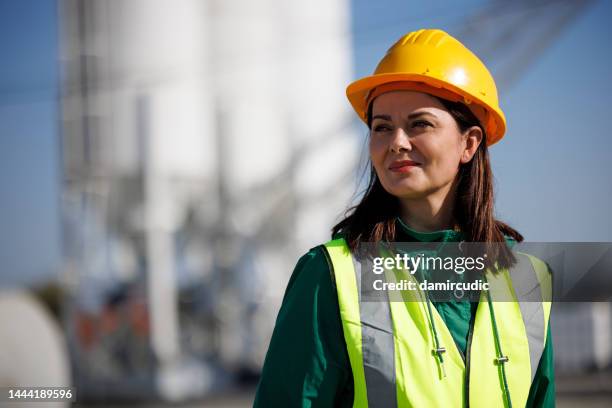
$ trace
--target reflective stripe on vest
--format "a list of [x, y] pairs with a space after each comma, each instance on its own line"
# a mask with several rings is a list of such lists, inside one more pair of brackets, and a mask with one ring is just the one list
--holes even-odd
[[[492, 328], [492, 322], [485, 294], [482, 293], [476, 314], [471, 341], [468, 345], [469, 367], [469, 391], [466, 385], [466, 364], [451, 334], [434, 306], [432, 312], [441, 345], [445, 346], [444, 363], [446, 376], [442, 375], [438, 361], [433, 357], [434, 341], [426, 303], [422, 301], [361, 301], [361, 264], [351, 253], [344, 239], [336, 239], [325, 244], [335, 279], [341, 319], [354, 380], [354, 407], [378, 407], [465, 406], [468, 398], [470, 407], [505, 406], [500, 366], [494, 361], [497, 357]], [[524, 406], [545, 344], [551, 302], [541, 302], [550, 298], [551, 283], [549, 271], [545, 263], [531, 255], [518, 254], [518, 264], [509, 271], [503, 270], [496, 274], [487, 273], [487, 279], [497, 294], [505, 290], [506, 299], [514, 298], [515, 302], [493, 302], [502, 351], [510, 359], [504, 364], [513, 406]]]

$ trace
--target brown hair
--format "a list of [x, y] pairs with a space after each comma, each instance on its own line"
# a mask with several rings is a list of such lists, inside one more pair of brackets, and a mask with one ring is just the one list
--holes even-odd
[[[486, 140], [486, 133], [475, 116], [466, 105], [459, 102], [453, 102], [436, 97], [454, 118], [460, 130], [464, 131], [473, 126], [479, 126], [483, 132], [483, 139], [471, 161], [461, 165], [457, 174], [458, 184], [453, 211], [455, 222], [464, 234], [466, 241], [488, 243], [505, 242], [504, 234], [519, 242], [523, 241], [523, 236], [507, 224], [494, 218], [494, 201], [493, 180]], [[372, 164], [370, 163], [369, 183], [360, 202], [345, 212], [345, 218], [332, 228], [332, 235], [343, 234], [351, 250], [356, 251], [360, 243], [385, 241], [394, 242], [396, 237], [395, 220], [400, 214], [399, 200], [385, 190], [379, 180]], [[487, 251], [490, 267], [493, 260], [497, 260], [499, 267], [506, 268], [515, 263], [515, 258], [505, 245], [491, 245]], [[367, 125], [371, 130], [372, 103], [369, 104], [367, 115]]]

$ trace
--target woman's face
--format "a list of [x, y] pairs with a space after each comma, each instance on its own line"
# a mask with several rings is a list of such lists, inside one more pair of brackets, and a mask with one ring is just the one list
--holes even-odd
[[380, 95], [373, 101], [370, 139], [369, 146], [371, 161], [382, 185], [390, 194], [402, 198], [421, 198], [446, 187], [450, 188], [461, 163], [470, 162], [482, 138], [482, 131], [476, 126], [461, 132], [455, 119], [436, 98], [424, 93], [409, 91], [394, 91]]

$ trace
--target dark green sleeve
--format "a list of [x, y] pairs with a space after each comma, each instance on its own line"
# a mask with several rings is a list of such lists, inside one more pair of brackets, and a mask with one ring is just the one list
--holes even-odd
[[253, 407], [348, 407], [352, 405], [353, 381], [339, 314], [336, 291], [332, 284], [329, 268], [321, 246], [312, 249], [298, 261], [288, 284], [278, 316], [266, 356]]
[[532, 384], [530, 390], [526, 406], [527, 408], [555, 407], [555, 389], [554, 370], [553, 347], [549, 321], [547, 338], [543, 352]]

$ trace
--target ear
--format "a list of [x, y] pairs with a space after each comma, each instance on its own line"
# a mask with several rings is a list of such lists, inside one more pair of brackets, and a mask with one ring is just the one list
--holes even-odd
[[463, 133], [463, 149], [461, 155], [460, 162], [463, 164], [468, 163], [472, 159], [478, 148], [483, 139], [483, 134], [482, 129], [478, 126], [472, 126]]

